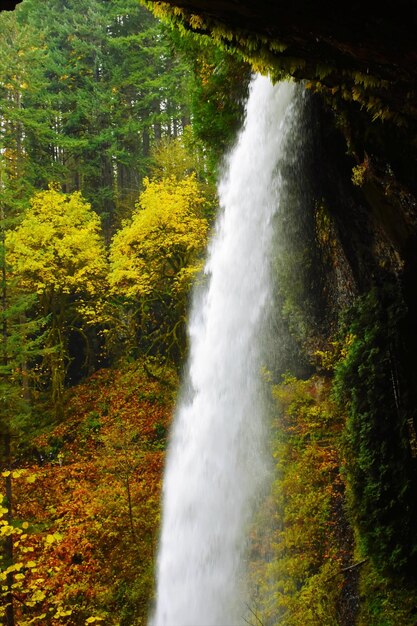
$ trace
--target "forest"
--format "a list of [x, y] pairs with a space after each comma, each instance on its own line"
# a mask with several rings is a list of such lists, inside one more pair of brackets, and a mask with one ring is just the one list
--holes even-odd
[[[263, 373], [269, 411], [268, 450], [274, 466], [271, 484], [260, 496], [248, 533], [246, 623], [256, 626], [413, 626], [417, 619], [417, 369], [414, 356], [417, 348], [415, 283], [417, 219], [415, 78], [408, 30], [403, 33], [403, 64], [394, 56], [399, 20], [392, 22], [394, 37], [383, 46], [388, 16], [368, 22], [374, 34], [363, 47], [325, 16], [315, 21], [309, 12], [294, 32], [291, 15], [283, 14], [282, 27], [266, 27], [264, 2], [252, 16], [244, 1], [235, 13], [224, 3], [188, 2], [140, 2], [136, 0], [22, 0], [14, 10], [0, 12], [0, 264], [1, 268], [0, 409], [0, 618], [5, 626], [78, 626], [89, 624], [140, 626], [147, 624], [155, 601], [155, 572], [161, 524], [161, 492], [169, 435], [189, 350], [187, 330], [191, 292], [207, 280], [201, 272], [220, 206], [216, 183], [242, 124], [251, 75], [259, 71], [275, 80], [301, 79], [309, 95], [309, 120], [302, 160], [310, 181], [302, 208], [294, 200], [273, 259], [275, 298], [280, 310], [273, 331], [281, 336], [279, 366], [272, 355]], [[290, 185], [299, 186], [296, 172], [289, 175]], [[349, 26], [362, 17], [354, 11]]]

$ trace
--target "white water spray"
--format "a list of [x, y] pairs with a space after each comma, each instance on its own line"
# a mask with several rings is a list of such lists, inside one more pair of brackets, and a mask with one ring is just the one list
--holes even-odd
[[185, 394], [176, 414], [164, 482], [163, 520], [157, 571], [157, 603], [151, 626], [241, 626], [246, 613], [243, 578], [247, 528], [257, 494], [268, 467], [264, 451], [265, 421], [261, 390], [262, 332], [271, 304], [270, 252], [273, 235], [272, 218], [279, 209], [283, 184], [279, 165], [283, 158], [294, 115], [294, 84], [284, 83], [273, 87], [268, 78], [256, 77], [251, 86], [244, 128], [230, 157], [227, 170], [219, 189], [222, 210], [210, 248], [206, 265], [207, 285], [204, 292], [195, 295], [190, 326], [189, 390]]

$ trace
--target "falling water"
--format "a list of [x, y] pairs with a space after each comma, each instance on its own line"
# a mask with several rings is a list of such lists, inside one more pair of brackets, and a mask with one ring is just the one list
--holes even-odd
[[265, 446], [265, 423], [261, 386], [263, 330], [271, 305], [270, 253], [273, 235], [272, 220], [282, 201], [283, 178], [280, 165], [283, 161], [295, 113], [295, 85], [284, 82], [274, 87], [266, 77], [256, 77], [251, 84], [245, 124], [230, 158], [219, 191], [222, 209], [211, 244], [205, 268], [206, 286], [201, 293], [195, 294], [190, 326], [189, 383], [175, 418], [164, 483], [163, 520], [157, 571], [157, 603], [151, 626], [237, 626], [244, 623], [242, 616], [246, 611], [242, 577], [247, 540], [245, 534], [257, 494], [266, 473]]

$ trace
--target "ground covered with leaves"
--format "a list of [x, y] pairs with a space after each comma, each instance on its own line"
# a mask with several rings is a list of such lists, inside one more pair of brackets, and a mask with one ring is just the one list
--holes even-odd
[[121, 369], [100, 370], [84, 383], [69, 392], [65, 421], [33, 438], [31, 453], [36, 462], [22, 462], [21, 466], [3, 473], [3, 481], [13, 479], [13, 519], [7, 520], [7, 507], [1, 507], [0, 532], [4, 541], [13, 538], [14, 564], [1, 573], [4, 597], [7, 601], [7, 576], [13, 575], [13, 593], [17, 622], [21, 626], [32, 624], [52, 625], [106, 624], [135, 625], [144, 624], [153, 587], [153, 568], [160, 514], [160, 494], [167, 429], [171, 418], [176, 377], [171, 370], [156, 368], [150, 370], [137, 363]]

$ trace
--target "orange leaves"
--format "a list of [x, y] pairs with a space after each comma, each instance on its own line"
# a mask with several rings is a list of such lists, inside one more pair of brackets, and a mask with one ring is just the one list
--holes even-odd
[[25, 617], [21, 612], [23, 604], [16, 603], [18, 623], [24, 625], [26, 619], [41, 624], [50, 620], [54, 625], [97, 623], [113, 624], [114, 607], [121, 587], [139, 585], [141, 590], [137, 601], [144, 618], [152, 587], [151, 565], [154, 557], [159, 520], [159, 503], [164, 457], [163, 444], [172, 409], [175, 375], [167, 369], [162, 383], [150, 378], [140, 364], [136, 363], [121, 370], [102, 370], [69, 393], [66, 419], [51, 431], [36, 438], [37, 458], [43, 459], [43, 465], [13, 471], [15, 515], [18, 530], [12, 529], [15, 547], [16, 594], [28, 607]]

